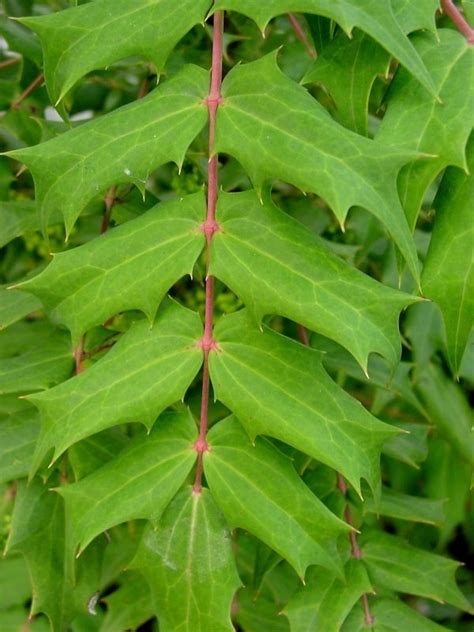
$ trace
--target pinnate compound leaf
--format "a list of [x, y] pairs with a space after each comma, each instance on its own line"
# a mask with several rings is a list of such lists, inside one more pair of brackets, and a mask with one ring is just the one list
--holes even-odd
[[271, 18], [289, 12], [301, 12], [315, 14], [333, 19], [349, 34], [354, 26], [364, 31], [380, 44], [406, 67], [423, 85], [432, 91], [433, 87], [431, 78], [422, 61], [408, 39], [404, 34], [393, 14], [390, 0], [318, 0], [267, 0], [260, 2], [253, 0], [217, 0], [213, 10], [228, 9], [240, 12], [253, 19], [263, 31]]
[[239, 296], [259, 322], [263, 314], [278, 314], [289, 318], [338, 342], [349, 350], [366, 371], [369, 353], [375, 352], [384, 356], [394, 367], [400, 358], [400, 342], [398, 330], [399, 311], [416, 298], [384, 286], [344, 262], [326, 248], [323, 241], [269, 202], [262, 205], [251, 191], [237, 194], [220, 194], [218, 213], [220, 229], [213, 237], [210, 272], [221, 280]]
[[65, 499], [67, 513], [71, 516], [73, 545], [83, 550], [99, 533], [120, 523], [136, 519], [157, 519], [183, 484], [195, 461], [197, 453], [193, 447], [193, 442], [197, 437], [196, 426], [190, 414], [185, 413], [166, 413], [159, 418], [149, 435], [135, 437], [120, 454], [89, 476], [77, 483], [56, 489]]
[[168, 301], [162, 305], [152, 328], [146, 321], [138, 321], [103, 358], [86, 371], [53, 389], [29, 398], [41, 411], [42, 427], [32, 466], [32, 472], [36, 471], [49, 451], [54, 448], [53, 461], [75, 442], [107, 428], [125, 422], [141, 422], [150, 428], [160, 413], [168, 406], [181, 399], [201, 366], [203, 353], [196, 343], [202, 334], [201, 322], [198, 315], [172, 301]]
[[187, 273], [191, 273], [204, 244], [204, 234], [198, 229], [205, 216], [205, 205], [203, 193], [198, 193], [179, 200], [157, 205], [142, 216], [109, 231], [104, 235], [75, 249], [55, 255], [53, 261], [41, 274], [23, 283], [19, 287], [38, 296], [54, 321], [68, 326], [74, 342], [88, 329], [103, 322], [120, 311], [135, 309], [142, 310], [152, 321], [159, 304], [165, 294], [174, 283]]
[[203, 101], [208, 88], [208, 74], [204, 69], [189, 65], [183, 68], [176, 76], [157, 88], [146, 97], [102, 117], [88, 122], [40, 145], [12, 151], [6, 154], [26, 164], [35, 179], [37, 204], [43, 230], [47, 224], [50, 215], [58, 212], [62, 214], [68, 234], [83, 209], [96, 195], [104, 193], [111, 184], [132, 183], [143, 189], [148, 174], [157, 167], [170, 161], [180, 164], [189, 145], [207, 122], [207, 109]]
[[233, 628], [230, 618], [231, 601], [240, 584], [235, 565], [231, 544], [230, 532], [209, 491], [205, 488], [199, 493], [194, 493], [191, 487], [185, 487], [176, 496], [158, 522], [150, 527], [145, 533], [132, 567], [139, 569], [149, 582], [154, 601], [155, 610], [160, 622], [160, 632], [232, 632]]
[[399, 192], [410, 227], [413, 229], [428, 186], [440, 171], [450, 164], [463, 169], [467, 167], [465, 153], [466, 145], [474, 123], [474, 110], [472, 106], [474, 95], [474, 51], [462, 35], [451, 29], [442, 29], [437, 32], [438, 38], [430, 34], [419, 34], [414, 37], [414, 43], [433, 75], [440, 101], [421, 86], [404, 70], [400, 70], [391, 87], [388, 98], [388, 108], [375, 139], [389, 146], [425, 153], [428, 157], [405, 166], [400, 173], [398, 184]]
[[[73, 367], [73, 359], [70, 339], [66, 332], [55, 330], [37, 336], [27, 349], [10, 357], [1, 357], [0, 362], [0, 394], [15, 393], [28, 393], [45, 389], [61, 382], [71, 375]], [[8, 337], [10, 333], [15, 334], [12, 327], [1, 332], [0, 344], [8, 343]]]
[[456, 607], [469, 612], [474, 612], [474, 610], [456, 584], [455, 573], [460, 564], [450, 559], [411, 546], [399, 537], [380, 532], [365, 533], [365, 542], [362, 547], [364, 561], [376, 588], [379, 584], [387, 589], [420, 596], [435, 600], [442, 603], [446, 602]]
[[336, 105], [338, 120], [346, 127], [364, 136], [368, 136], [368, 113], [369, 99], [373, 84], [377, 76], [388, 71], [389, 65], [389, 55], [371, 37], [360, 31], [356, 31], [350, 39], [341, 31], [324, 49], [302, 79], [302, 83], [320, 83], [328, 90]]
[[209, 366], [216, 397], [234, 412], [252, 438], [263, 434], [279, 439], [341, 472], [359, 492], [361, 478], [365, 478], [376, 493], [379, 485], [379, 468], [380, 452], [384, 441], [399, 431], [376, 419], [355, 400], [337, 386], [323, 369], [319, 352], [295, 342], [264, 327], [262, 332], [254, 325], [246, 310], [224, 317], [219, 321], [214, 333], [219, 349], [210, 354]]
[[235, 417], [231, 417], [214, 425], [208, 436], [210, 448], [204, 459], [205, 474], [214, 499], [232, 527], [242, 528], [256, 536], [286, 559], [302, 578], [309, 564], [319, 564], [341, 575], [342, 567], [336, 547], [339, 536], [348, 532], [348, 527], [331, 513], [300, 479], [289, 460], [265, 439], [257, 439], [254, 446]]
[[435, 32], [436, 28], [435, 14], [439, 7], [439, 0], [419, 0], [415, 3], [410, 0], [391, 0], [392, 9], [396, 20], [402, 29], [404, 33], [410, 33], [417, 30], [427, 30]]
[[29, 314], [41, 308], [41, 303], [36, 298], [17, 291], [0, 288], [0, 330], [5, 328], [14, 323], [20, 320]]
[[78, 562], [75, 570], [70, 557], [66, 554], [68, 538], [63, 499], [35, 479], [28, 485], [22, 481], [18, 488], [7, 549], [8, 553], [22, 553], [28, 565], [33, 587], [33, 599], [31, 607], [31, 614], [44, 613], [50, 619], [52, 632], [64, 632], [69, 629], [69, 624], [80, 612], [87, 617], [87, 603], [100, 587], [100, 571], [104, 543], [95, 543]]
[[292, 184], [303, 190], [319, 194], [329, 204], [341, 223], [345, 220], [349, 207], [364, 206], [383, 223], [405, 257], [414, 276], [418, 277], [418, 264], [412, 237], [397, 194], [396, 179], [401, 167], [417, 155], [412, 152], [402, 151], [354, 134], [334, 121], [323, 107], [303, 88], [284, 75], [277, 66], [274, 53], [254, 62], [235, 67], [224, 80], [222, 91], [224, 100], [218, 111], [215, 150], [233, 155], [244, 167], [257, 189], [261, 189], [264, 182], [273, 179], [279, 179]]
[[438, 303], [442, 313], [445, 325], [449, 360], [454, 373], [458, 374], [472, 328], [474, 312], [474, 264], [473, 259], [474, 237], [474, 223], [472, 219], [472, 206], [474, 198], [474, 137], [468, 144], [468, 174], [454, 167], [450, 168], [446, 171], [434, 202], [436, 211], [435, 224], [422, 273], [422, 287], [424, 295]]
[[183, 0], [178, 4], [172, 0], [96, 0], [91, 3], [44, 16], [21, 18], [19, 21], [37, 33], [43, 46], [45, 79], [51, 100], [55, 105], [71, 89], [78, 80], [92, 70], [102, 68], [127, 57], [139, 55], [154, 63], [156, 70], [160, 73], [169, 54], [180, 39], [195, 25], [203, 21], [210, 4], [209, 0]]
[[289, 619], [291, 626], [291, 632], [311, 632], [315, 630], [320, 630], [326, 632], [339, 632], [342, 624], [353, 607], [362, 595], [373, 591], [366, 569], [360, 560], [352, 559], [345, 565], [345, 581], [321, 568], [314, 567], [309, 571], [305, 586], [300, 588], [292, 597], [283, 612]]
[[[398, 600], [377, 597], [371, 604], [371, 614], [374, 616], [375, 622], [370, 628], [371, 632], [406, 632], [410, 630], [418, 632], [448, 632], [447, 628], [439, 625], [421, 615], [411, 607]], [[352, 612], [342, 627], [340, 632], [367, 632], [368, 628], [364, 621], [364, 613], [361, 607], [357, 607]]]

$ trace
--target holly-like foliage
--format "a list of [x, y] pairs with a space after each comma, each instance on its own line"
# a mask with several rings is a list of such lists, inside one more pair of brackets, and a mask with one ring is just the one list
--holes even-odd
[[474, 532], [472, 415], [467, 401], [474, 388], [474, 307], [473, 238], [474, 108], [472, 2], [426, 0], [3, 0], [0, 21], [0, 138], [4, 152], [0, 160], [0, 468], [3, 559], [0, 563], [0, 632], [123, 632], [140, 629], [167, 632], [424, 632], [471, 630], [474, 598], [472, 571]]

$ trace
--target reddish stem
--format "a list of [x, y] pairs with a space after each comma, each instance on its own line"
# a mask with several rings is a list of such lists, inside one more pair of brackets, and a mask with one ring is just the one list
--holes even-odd
[[[349, 534], [349, 538], [352, 556], [356, 559], [360, 560], [362, 557], [362, 551], [359, 545], [356, 531], [354, 527], [354, 523], [350, 506], [347, 500], [347, 484], [343, 475], [338, 472], [337, 475], [337, 487], [341, 492], [345, 499], [345, 503], [344, 516], [346, 521], [352, 528]], [[366, 626], [373, 626], [375, 621], [374, 617], [371, 613], [367, 594], [363, 594], [361, 600], [364, 612], [364, 618]], [[305, 327], [299, 324], [297, 326], [298, 336], [300, 340], [305, 346], [309, 346], [309, 338], [308, 333]]]
[[297, 38], [303, 43], [306, 49], [308, 54], [312, 59], [316, 59], [317, 55], [316, 51], [310, 43], [306, 34], [300, 23], [294, 14], [288, 13], [288, 18], [291, 25]]
[[[207, 271], [209, 270], [210, 258], [210, 249], [213, 236], [218, 228], [216, 221], [216, 211], [218, 191], [218, 155], [213, 153], [215, 139], [216, 115], [221, 99], [223, 43], [223, 31], [224, 15], [222, 11], [217, 11], [213, 18], [213, 43], [211, 81], [209, 94], [206, 100], [209, 114], [209, 152], [208, 175], [207, 212], [206, 222], [202, 225], [202, 229], [206, 236]], [[200, 493], [202, 488], [203, 464], [203, 455], [208, 449], [206, 438], [208, 426], [210, 381], [209, 376], [209, 353], [216, 345], [212, 336], [214, 305], [214, 278], [207, 273], [206, 284], [204, 334], [200, 344], [203, 351], [203, 364], [202, 389], [199, 437], [195, 444], [195, 448], [198, 454], [196, 476], [193, 489], [195, 493]]]
[[1, 62], [0, 63], [0, 70], [4, 69], [16, 64], [20, 61], [20, 58], [19, 57], [15, 57], [15, 58], [8, 59]]
[[469, 44], [474, 44], [474, 30], [469, 24], [461, 12], [452, 0], [441, 0], [441, 5], [444, 13], [449, 16], [452, 21], [460, 32], [465, 36]]
[[11, 107], [13, 109], [17, 109], [26, 98], [43, 83], [44, 79], [44, 74], [40, 73], [28, 86], [18, 98], [12, 102]]

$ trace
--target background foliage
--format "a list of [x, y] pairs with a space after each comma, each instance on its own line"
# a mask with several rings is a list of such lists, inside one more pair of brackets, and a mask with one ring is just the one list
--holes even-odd
[[[225, 10], [223, 102], [217, 111], [215, 152], [219, 152], [218, 230], [212, 237], [210, 256], [202, 229], [208, 168], [207, 107], [213, 31], [210, 0], [93, 0], [2, 0], [0, 20], [0, 143], [7, 154], [0, 158], [0, 469], [3, 558], [0, 562], [0, 631], [122, 632], [130, 630], [285, 632], [472, 630], [474, 525], [472, 417], [468, 402], [474, 387], [472, 219], [474, 145], [472, 48], [435, 1], [218, 0], [213, 8]], [[203, 490], [193, 493], [202, 387], [202, 328], [207, 260], [215, 280], [214, 317], [217, 347], [208, 354], [212, 389]], [[474, 18], [472, 1], [459, 4], [467, 21]]]

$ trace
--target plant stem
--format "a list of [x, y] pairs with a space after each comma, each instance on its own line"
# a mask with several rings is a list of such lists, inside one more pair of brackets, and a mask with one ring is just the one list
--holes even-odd
[[299, 21], [293, 13], [289, 13], [288, 18], [296, 36], [304, 45], [308, 54], [312, 59], [316, 59], [317, 55], [316, 51], [309, 41], [308, 38]]
[[452, 0], [441, 0], [441, 5], [444, 13], [449, 16], [452, 21], [460, 32], [465, 36], [469, 44], [474, 44], [474, 30], [469, 24], [461, 12]]
[[[359, 545], [356, 531], [354, 525], [351, 509], [347, 499], [347, 484], [343, 475], [337, 472], [337, 486], [344, 497], [345, 501], [344, 517], [346, 521], [352, 528], [349, 534], [349, 540], [351, 547], [351, 553], [354, 558], [360, 560], [362, 557], [362, 551]], [[364, 621], [367, 626], [373, 626], [375, 620], [370, 610], [368, 596], [365, 592], [360, 599], [364, 610]], [[298, 336], [301, 342], [306, 346], [310, 346], [308, 333], [305, 327], [299, 324], [297, 326]]]
[[16, 64], [20, 61], [20, 57], [13, 57], [15, 58], [8, 59], [4, 61], [0, 62], [0, 70], [4, 69]]
[[[207, 271], [209, 270], [210, 258], [210, 249], [213, 235], [219, 229], [216, 220], [216, 211], [218, 191], [218, 155], [213, 153], [215, 139], [216, 115], [221, 99], [223, 43], [223, 29], [224, 15], [223, 11], [217, 11], [213, 18], [213, 41], [211, 82], [209, 94], [206, 100], [209, 114], [209, 152], [208, 173], [207, 216], [201, 228], [206, 236]], [[204, 334], [200, 344], [203, 351], [202, 393], [201, 402], [199, 437], [195, 444], [195, 448], [198, 454], [196, 475], [193, 489], [195, 493], [200, 493], [202, 488], [203, 462], [203, 455], [208, 449], [206, 438], [208, 426], [210, 378], [209, 377], [209, 352], [217, 346], [212, 336], [214, 305], [214, 278], [207, 273], [205, 284], [205, 309]]]
[[40, 73], [27, 87], [23, 92], [17, 99], [12, 102], [11, 107], [13, 109], [17, 109], [26, 98], [43, 83], [44, 79], [44, 74]]

